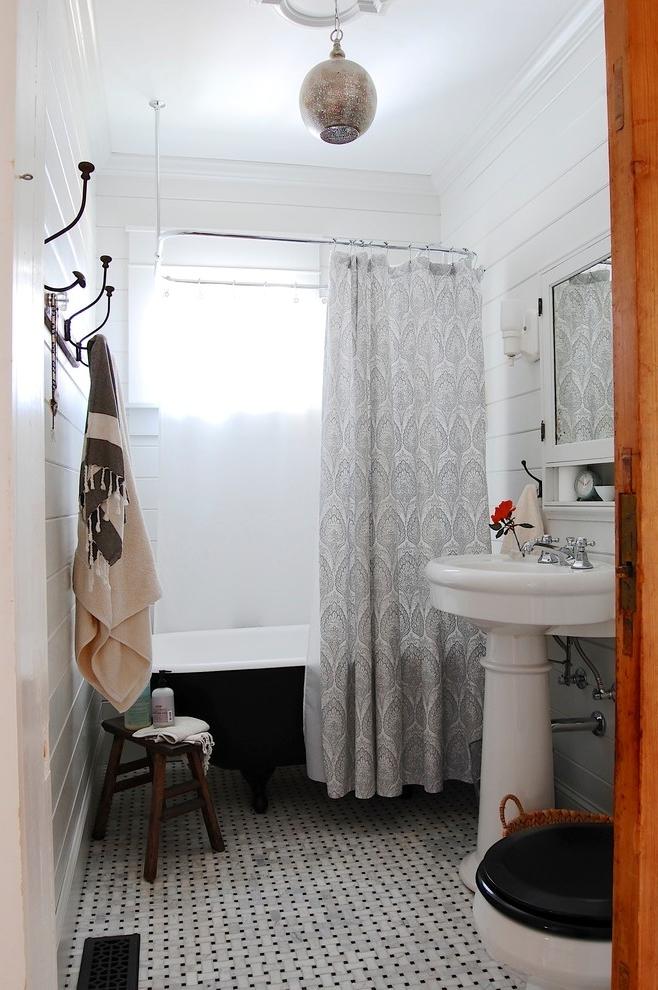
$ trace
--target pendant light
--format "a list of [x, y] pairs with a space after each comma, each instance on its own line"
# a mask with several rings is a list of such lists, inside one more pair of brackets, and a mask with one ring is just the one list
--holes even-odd
[[330, 37], [333, 45], [329, 58], [313, 67], [304, 78], [300, 94], [300, 109], [302, 118], [307, 128], [313, 135], [330, 144], [346, 144], [355, 140], [367, 131], [374, 119], [377, 106], [377, 92], [369, 74], [359, 63], [346, 59], [341, 43], [343, 37], [337, 0], [335, 0], [335, 25]]

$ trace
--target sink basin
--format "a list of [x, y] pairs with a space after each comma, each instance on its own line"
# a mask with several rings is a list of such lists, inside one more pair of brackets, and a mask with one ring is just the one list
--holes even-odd
[[445, 556], [431, 560], [425, 570], [434, 607], [469, 619], [487, 633], [487, 650], [481, 662], [485, 670], [479, 815], [477, 848], [461, 862], [460, 877], [473, 891], [477, 866], [488, 848], [502, 836], [498, 809], [502, 798], [510, 792], [518, 796], [527, 811], [550, 807], [554, 804], [552, 731], [550, 721], [549, 675], [551, 667], [547, 657], [547, 635], [608, 637], [614, 635], [614, 567], [606, 562], [592, 560], [592, 570], [576, 570], [556, 564], [540, 564], [534, 558], [518, 559], [502, 555]]
[[555, 564], [539, 564], [534, 558], [516, 559], [502, 555], [466, 555], [435, 558], [427, 566], [426, 575], [431, 587], [431, 602], [439, 609], [466, 617], [485, 630], [501, 627], [518, 628], [519, 632], [540, 631], [552, 635], [587, 635], [601, 637], [614, 636], [614, 567], [606, 562], [595, 561], [592, 570], [576, 570]]

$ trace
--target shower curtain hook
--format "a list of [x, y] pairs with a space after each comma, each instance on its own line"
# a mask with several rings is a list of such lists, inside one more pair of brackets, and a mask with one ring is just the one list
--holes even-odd
[[412, 262], [412, 245], [410, 242], [408, 246], [409, 258], [409, 264], [411, 268]]

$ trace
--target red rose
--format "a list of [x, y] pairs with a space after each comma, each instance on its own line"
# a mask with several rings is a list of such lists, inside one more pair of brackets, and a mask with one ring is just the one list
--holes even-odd
[[503, 500], [496, 508], [491, 516], [491, 518], [493, 525], [497, 525], [512, 515], [515, 510], [515, 506], [511, 500]]

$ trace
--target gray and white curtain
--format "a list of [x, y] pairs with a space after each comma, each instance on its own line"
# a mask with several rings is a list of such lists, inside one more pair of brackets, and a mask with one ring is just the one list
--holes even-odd
[[485, 462], [485, 411], [480, 276], [468, 263], [436, 265], [424, 258], [390, 269], [384, 255], [337, 253], [333, 255], [325, 356], [319, 549], [320, 599], [319, 641], [323, 763], [330, 796], [339, 797], [353, 790], [360, 797], [399, 795], [404, 784], [418, 784], [435, 793], [447, 778], [472, 780], [469, 746], [481, 735], [483, 635], [466, 621], [432, 609], [423, 570], [430, 557], [451, 553], [484, 553], [490, 550]]

